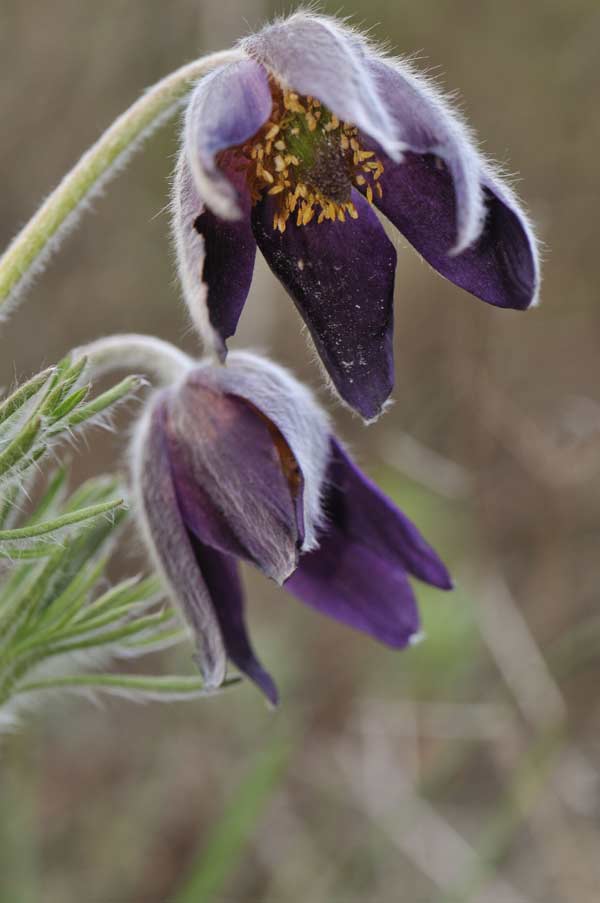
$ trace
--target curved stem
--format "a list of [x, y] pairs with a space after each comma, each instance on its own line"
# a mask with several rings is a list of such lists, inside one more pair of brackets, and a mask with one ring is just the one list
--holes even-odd
[[216, 67], [244, 58], [243, 52], [233, 49], [208, 55], [181, 68], [155, 84], [112, 124], [63, 179], [12, 242], [0, 260], [0, 314], [5, 314], [32, 278], [45, 264], [87, 203], [119, 169], [147, 136], [178, 109], [184, 97], [198, 79]]
[[121, 334], [101, 338], [87, 345], [80, 347], [73, 352], [73, 360], [86, 356], [88, 372], [93, 376], [98, 376], [118, 369], [141, 370], [153, 376], [159, 384], [170, 384], [181, 378], [194, 364], [194, 360], [174, 345], [156, 337], [142, 334]]

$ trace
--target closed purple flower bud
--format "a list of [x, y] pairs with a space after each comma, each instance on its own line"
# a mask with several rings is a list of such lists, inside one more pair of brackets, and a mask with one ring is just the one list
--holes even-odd
[[528, 219], [512, 191], [479, 152], [466, 125], [434, 85], [405, 62], [384, 56], [359, 34], [333, 19], [302, 11], [269, 26], [239, 43], [247, 58], [217, 69], [198, 84], [189, 101], [174, 193], [174, 228], [184, 294], [197, 326], [223, 360], [228, 338], [233, 335], [250, 287], [257, 245], [303, 316], [321, 358], [341, 398], [368, 420], [378, 415], [393, 386], [393, 300], [396, 253], [373, 209], [377, 207], [440, 274], [488, 303], [523, 310], [536, 302], [539, 280], [537, 247]]
[[137, 431], [132, 456], [137, 505], [146, 541], [174, 599], [179, 603], [196, 637], [200, 661], [208, 685], [217, 686], [224, 680], [227, 658], [259, 686], [274, 704], [278, 698], [275, 685], [254, 654], [245, 625], [243, 593], [238, 572], [238, 561], [248, 561], [311, 606], [396, 648], [409, 644], [419, 630], [418, 613], [408, 574], [446, 590], [452, 585], [444, 565], [406, 517], [363, 475], [331, 432], [327, 418], [309, 391], [279, 366], [248, 353], [232, 353], [226, 367], [200, 362], [176, 385], [157, 392]]

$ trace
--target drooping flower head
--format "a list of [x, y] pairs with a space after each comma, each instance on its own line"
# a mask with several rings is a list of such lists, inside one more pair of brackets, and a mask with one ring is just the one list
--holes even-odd
[[224, 358], [227, 338], [233, 335], [249, 290], [257, 245], [293, 299], [308, 327], [323, 362], [341, 397], [367, 420], [377, 415], [393, 386], [393, 298], [396, 252], [374, 211], [376, 206], [440, 274], [488, 303], [523, 310], [536, 301], [539, 279], [536, 243], [526, 217], [513, 193], [480, 155], [465, 125], [435, 88], [406, 63], [383, 56], [361, 36], [334, 19], [300, 12], [241, 41], [246, 58], [218, 69], [199, 83], [188, 104], [174, 197], [174, 228], [184, 295], [196, 323], [212, 347]]
[[146, 540], [174, 598], [180, 605], [196, 636], [200, 660], [207, 683], [216, 687], [224, 678], [227, 658], [259, 686], [273, 703], [277, 698], [276, 686], [253, 652], [245, 624], [243, 593], [238, 572], [238, 560], [251, 562], [303, 602], [391, 646], [401, 648], [410, 643], [419, 631], [419, 617], [409, 575], [446, 590], [452, 586], [445, 566], [402, 512], [360, 471], [330, 429], [328, 419], [309, 391], [278, 365], [248, 353], [233, 352], [226, 367], [205, 362], [192, 367], [177, 384], [157, 392], [137, 430], [132, 457], [137, 504]]

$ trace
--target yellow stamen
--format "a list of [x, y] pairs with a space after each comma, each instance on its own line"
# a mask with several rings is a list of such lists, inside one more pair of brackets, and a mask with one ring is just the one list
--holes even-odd
[[[369, 202], [382, 197], [381, 185], [377, 181], [383, 172], [383, 166], [373, 151], [364, 150], [361, 146], [358, 129], [350, 123], [342, 122], [316, 98], [310, 96], [302, 97], [296, 92], [284, 90], [272, 80], [273, 109], [269, 120], [256, 136], [238, 149], [239, 158], [234, 161], [234, 168], [245, 173], [252, 204], [258, 203], [265, 194], [276, 198], [273, 216], [273, 228], [282, 234], [292, 213], [297, 227], [326, 222], [346, 223], [348, 218], [357, 219], [359, 214], [353, 203], [347, 199], [352, 185], [359, 187]], [[339, 177], [334, 171], [339, 164]], [[331, 196], [327, 189], [331, 180]]]

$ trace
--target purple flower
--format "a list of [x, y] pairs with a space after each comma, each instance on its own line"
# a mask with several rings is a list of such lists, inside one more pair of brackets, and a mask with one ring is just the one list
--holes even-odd
[[224, 678], [227, 658], [260, 687], [273, 704], [278, 699], [275, 684], [253, 653], [245, 624], [243, 595], [237, 561], [249, 561], [312, 607], [393, 647], [402, 648], [412, 641], [419, 630], [419, 617], [409, 575], [445, 590], [452, 586], [446, 568], [405, 515], [361, 472], [332, 433], [326, 416], [309, 391], [280, 367], [249, 353], [233, 352], [226, 367], [203, 362], [189, 370], [181, 382], [157, 393], [138, 429], [133, 451], [134, 487], [147, 543], [174, 599], [178, 601], [196, 637], [201, 665], [208, 685], [217, 686]]
[[174, 228], [184, 294], [197, 326], [223, 360], [228, 336], [233, 335], [250, 287], [257, 245], [303, 316], [320, 356], [340, 396], [367, 420], [377, 416], [393, 385], [393, 294], [396, 253], [373, 209], [375, 205], [440, 274], [485, 301], [503, 308], [525, 309], [536, 302], [539, 281], [537, 249], [527, 218], [514, 194], [479, 153], [465, 124], [432, 84], [407, 63], [383, 56], [358, 34], [333, 19], [302, 12], [266, 28], [240, 42], [245, 58], [220, 68], [200, 82], [189, 101], [174, 196]]

